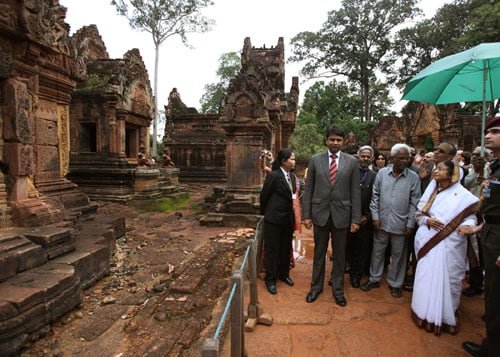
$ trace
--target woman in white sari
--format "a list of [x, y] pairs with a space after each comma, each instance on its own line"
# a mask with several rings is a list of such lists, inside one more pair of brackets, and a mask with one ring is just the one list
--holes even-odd
[[419, 226], [415, 239], [415, 251], [418, 258], [412, 301], [412, 317], [417, 325], [437, 334], [444, 330], [454, 335], [457, 331], [457, 322], [456, 313], [460, 300], [462, 279], [464, 278], [466, 265], [466, 248], [467, 242], [464, 232], [471, 226], [476, 224], [475, 212], [479, 209], [479, 200], [459, 183], [459, 175], [458, 166], [451, 161], [438, 163], [433, 175], [434, 179], [427, 188], [418, 204], [417, 221]]

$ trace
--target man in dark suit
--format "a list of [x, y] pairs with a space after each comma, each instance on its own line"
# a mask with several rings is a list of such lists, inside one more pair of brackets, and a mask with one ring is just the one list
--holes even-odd
[[369, 207], [371, 199], [373, 185], [377, 174], [368, 168], [373, 159], [374, 150], [368, 145], [361, 147], [357, 152], [360, 178], [361, 206], [361, 214], [360, 229], [355, 233], [348, 233], [346, 246], [346, 259], [350, 267], [349, 271], [351, 286], [359, 289], [361, 276], [369, 269], [371, 253], [371, 247], [373, 239], [371, 212]]
[[340, 151], [345, 135], [342, 129], [333, 125], [327, 129], [325, 139], [329, 151], [315, 155], [310, 159], [303, 198], [303, 215], [305, 228], [310, 229], [314, 222], [314, 256], [311, 289], [305, 300], [310, 303], [315, 301], [323, 289], [325, 270], [325, 259], [330, 238], [332, 236], [333, 265], [330, 280], [333, 295], [337, 304], [341, 306], [347, 305], [343, 289], [347, 230], [353, 233], [358, 231], [361, 217], [360, 202], [359, 171], [357, 159]]
[[276, 159], [272, 165], [272, 171], [266, 177], [260, 196], [260, 210], [264, 217], [263, 235], [264, 239], [266, 276], [265, 281], [267, 290], [273, 295], [277, 293], [276, 283], [278, 279], [290, 286], [294, 285], [293, 280], [289, 277], [290, 263], [290, 252], [292, 248], [292, 239], [295, 222], [292, 200], [297, 198], [296, 185], [296, 177], [291, 171], [295, 166], [295, 154], [289, 149], [285, 148], [280, 150]]

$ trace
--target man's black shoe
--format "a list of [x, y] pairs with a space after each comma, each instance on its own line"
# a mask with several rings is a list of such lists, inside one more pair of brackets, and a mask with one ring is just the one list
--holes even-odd
[[395, 298], [399, 298], [403, 295], [402, 294], [401, 288], [394, 287], [390, 287], [391, 296]]
[[355, 288], [359, 288], [360, 286], [360, 277], [357, 275], [352, 275], [350, 278], [350, 282], [352, 287]]
[[483, 293], [483, 289], [471, 285], [467, 288], [464, 289], [462, 293], [463, 293], [463, 295], [467, 297], [471, 297], [476, 295], [480, 295]]
[[334, 297], [336, 304], [342, 307], [345, 307], [347, 303], [345, 297], [342, 295], [334, 295]]
[[269, 293], [271, 293], [273, 295], [277, 294], [277, 289], [275, 285], [273, 284], [268, 284], [270, 285], [266, 285], [266, 287]]
[[283, 278], [279, 278], [279, 280], [284, 282], [286, 284], [291, 287], [294, 286], [294, 281], [289, 277], [285, 277]]
[[471, 355], [475, 357], [479, 357], [480, 355], [481, 346], [478, 344], [467, 341], [465, 342], [463, 342], [462, 347]]
[[307, 303], [311, 303], [315, 301], [321, 293], [321, 292], [314, 291], [310, 291], [307, 295], [306, 297], [306, 301]]
[[380, 283], [378, 282], [373, 282], [369, 280], [366, 283], [361, 286], [361, 290], [365, 291], [366, 292], [374, 288], [378, 288], [380, 287]]

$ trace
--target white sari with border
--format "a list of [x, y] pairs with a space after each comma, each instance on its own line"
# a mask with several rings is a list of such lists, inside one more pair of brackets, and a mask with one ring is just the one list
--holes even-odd
[[[467, 238], [458, 234], [455, 229], [451, 234], [440, 242], [418, 261], [414, 282], [412, 302], [411, 306], [413, 317], [418, 326], [423, 327], [427, 330], [438, 334], [443, 330], [456, 334], [457, 323], [456, 312], [460, 301], [462, 282], [465, 274], [466, 260]], [[422, 214], [422, 210], [430, 198], [437, 185], [436, 181], [432, 180], [418, 204], [417, 221], [419, 225], [415, 238], [415, 250], [417, 257], [420, 249], [438, 232], [426, 225], [427, 216], [435, 217], [446, 225], [469, 206], [477, 202], [478, 198], [469, 192], [459, 183], [455, 183], [438, 194], [428, 212], [428, 216]], [[459, 225], [473, 225], [477, 223], [475, 214], [470, 214]]]

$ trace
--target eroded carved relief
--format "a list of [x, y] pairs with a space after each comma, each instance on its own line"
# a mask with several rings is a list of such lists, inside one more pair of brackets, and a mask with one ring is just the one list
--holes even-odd
[[68, 37], [69, 27], [64, 21], [67, 9], [64, 6], [60, 5], [58, 0], [25, 0], [23, 9], [21, 10], [20, 21], [21, 26], [30, 38], [35, 41], [51, 47], [59, 52], [69, 55], [69, 39]]
[[8, 78], [4, 86], [4, 101], [2, 108], [4, 119], [4, 138], [8, 141], [24, 143], [33, 143], [32, 132], [33, 134], [34, 121], [32, 109], [32, 98], [25, 81], [20, 78]]
[[[13, 63], [13, 52], [12, 45], [8, 42], [0, 38], [0, 78], [7, 78], [11, 75]], [[2, 11], [0, 7], [0, 13]]]
[[59, 172], [62, 177], [66, 176], [69, 170], [69, 155], [70, 151], [69, 124], [69, 118], [68, 107], [64, 105], [58, 105], [57, 110], [58, 114], [57, 119], [58, 117], [57, 126], [59, 157]]
[[9, 4], [0, 4], [0, 25], [12, 31], [15, 31], [17, 27], [17, 21], [18, 17], [15, 9]]

